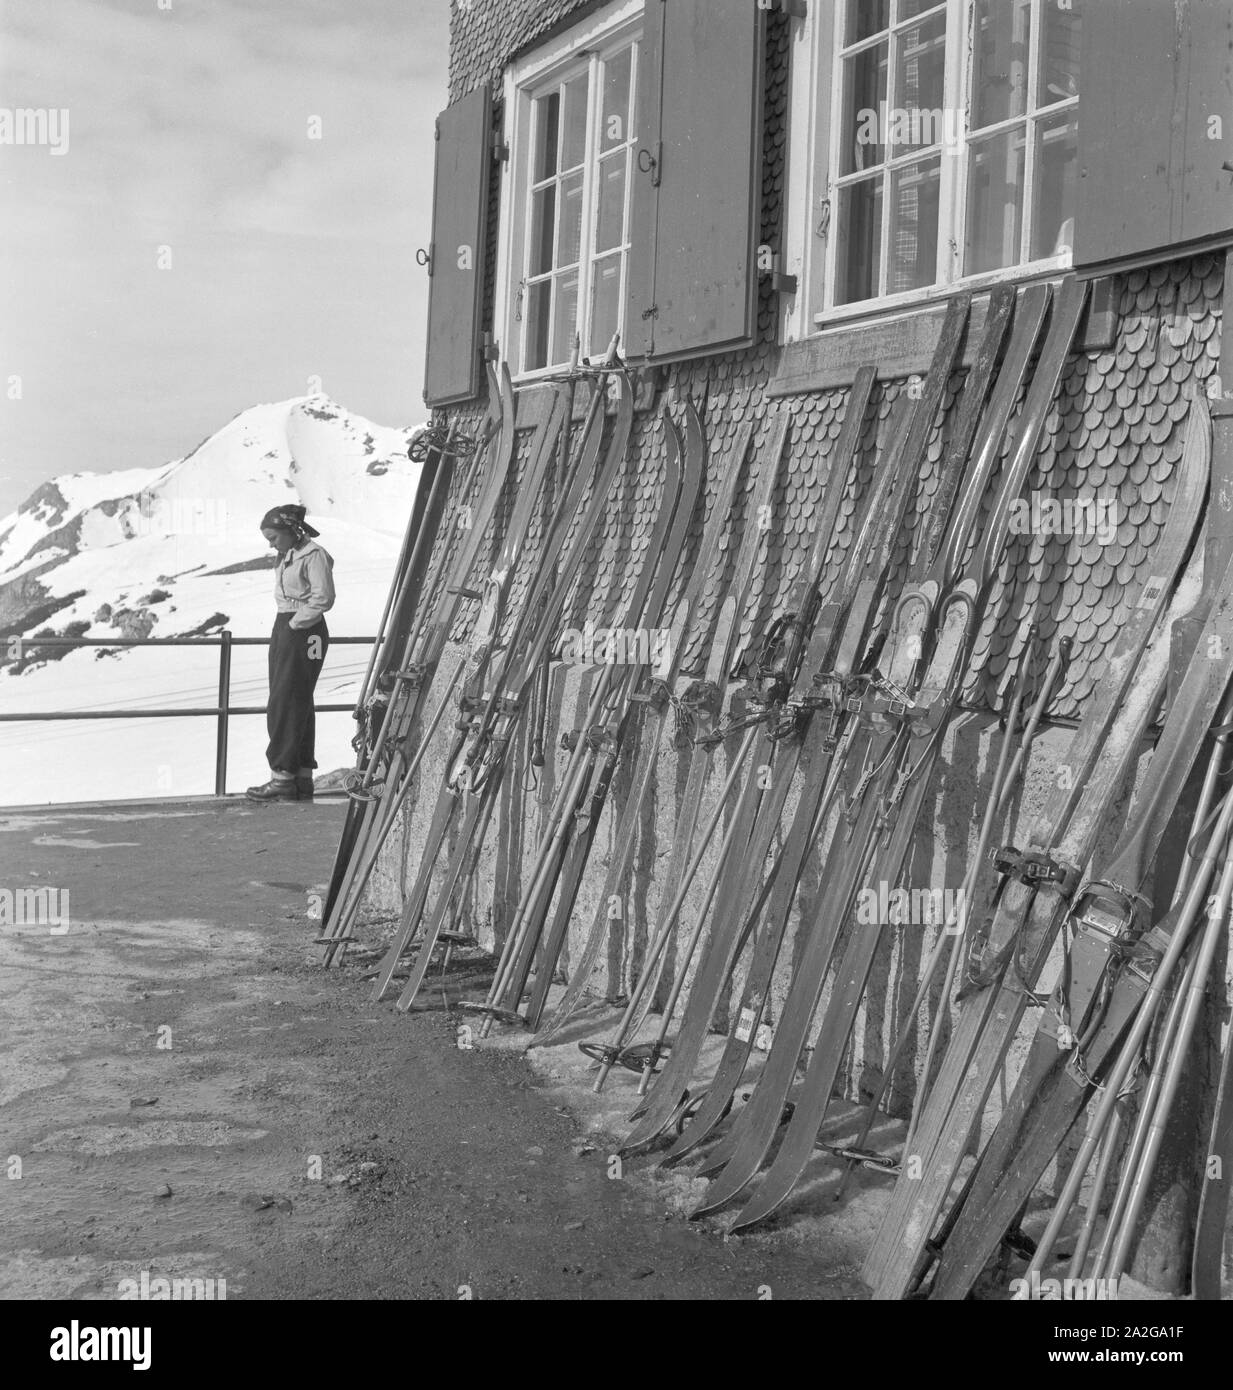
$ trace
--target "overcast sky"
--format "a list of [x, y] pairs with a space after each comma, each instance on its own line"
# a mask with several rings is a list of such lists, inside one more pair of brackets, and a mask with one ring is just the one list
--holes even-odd
[[[305, 394], [314, 375], [338, 402], [384, 425], [422, 420], [423, 344], [427, 281], [413, 254], [429, 241], [434, 117], [446, 102], [448, 0], [0, 0], [0, 115], [20, 107], [69, 110], [67, 151], [0, 142], [0, 516], [12, 510], [39, 482], [62, 472], [152, 465], [187, 452], [247, 405]], [[20, 376], [21, 400], [9, 399]]]

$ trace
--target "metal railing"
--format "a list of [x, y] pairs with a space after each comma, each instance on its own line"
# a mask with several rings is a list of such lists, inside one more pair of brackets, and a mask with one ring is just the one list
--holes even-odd
[[[0, 722], [52, 722], [82, 720], [216, 717], [217, 721], [215, 768], [215, 795], [225, 795], [229, 721], [232, 716], [266, 714], [268, 706], [238, 706], [231, 703], [231, 653], [234, 646], [269, 646], [270, 637], [235, 637], [225, 628], [215, 637], [119, 639], [56, 637], [16, 637], [7, 640], [19, 643], [21, 654], [33, 647], [60, 648], [95, 647], [110, 648], [153, 647], [219, 647], [218, 704], [212, 707], [99, 710], [64, 710], [14, 713], [0, 712]], [[375, 637], [337, 637], [330, 635], [329, 646], [372, 645], [380, 640]], [[315, 704], [316, 713], [353, 712], [355, 704]]]

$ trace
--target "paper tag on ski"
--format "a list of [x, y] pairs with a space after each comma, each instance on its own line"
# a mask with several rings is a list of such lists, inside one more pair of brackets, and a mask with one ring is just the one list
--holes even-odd
[[766, 1052], [770, 1052], [774, 1037], [774, 1031], [770, 1024], [763, 1024], [758, 1029], [754, 1041], [754, 1048]]
[[735, 1031], [735, 1038], [742, 1043], [750, 1040], [757, 1017], [756, 1012], [749, 1008], [743, 1008], [740, 1013]]
[[1145, 581], [1137, 607], [1142, 608], [1154, 606], [1159, 600], [1165, 585], [1165, 580], [1158, 576], [1151, 576]]

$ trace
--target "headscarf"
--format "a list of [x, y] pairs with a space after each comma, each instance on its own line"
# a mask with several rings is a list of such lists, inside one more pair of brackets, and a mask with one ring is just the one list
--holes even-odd
[[259, 530], [271, 529], [286, 530], [292, 534], [298, 545], [308, 538], [316, 538], [320, 533], [305, 522], [306, 508], [302, 505], [284, 505], [270, 509], [261, 519]]

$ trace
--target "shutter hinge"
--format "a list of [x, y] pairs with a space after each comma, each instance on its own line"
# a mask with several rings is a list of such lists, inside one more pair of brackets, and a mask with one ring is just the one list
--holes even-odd
[[757, 8], [767, 11], [778, 9], [786, 15], [796, 18], [807, 18], [808, 14], [807, 0], [757, 0]]
[[784, 273], [781, 268], [782, 261], [781, 254], [777, 252], [772, 256], [770, 267], [762, 272], [762, 277], [769, 280], [772, 291], [777, 294], [792, 295], [798, 291], [798, 278], [794, 275]]
[[492, 158], [503, 163], [508, 163], [510, 154], [508, 142], [503, 141], [499, 132], [493, 131], [490, 136], [490, 150]]
[[492, 333], [485, 333], [481, 350], [482, 360], [486, 362], [497, 362], [500, 358], [500, 350], [499, 345], [494, 339]]

